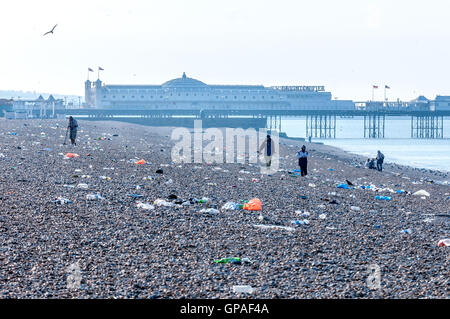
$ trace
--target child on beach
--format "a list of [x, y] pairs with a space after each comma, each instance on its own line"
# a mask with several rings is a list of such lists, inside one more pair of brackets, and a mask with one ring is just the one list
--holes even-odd
[[371, 169], [375, 169], [375, 159], [367, 159], [367, 161], [365, 165], [366, 168]]
[[307, 174], [307, 158], [309, 157], [309, 153], [306, 150], [306, 148], [304, 144], [301, 149], [302, 150], [297, 153], [297, 157], [299, 160], [299, 164], [301, 172], [301, 176], [306, 176]]

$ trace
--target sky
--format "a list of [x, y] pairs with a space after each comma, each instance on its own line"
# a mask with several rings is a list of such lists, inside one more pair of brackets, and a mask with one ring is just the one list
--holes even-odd
[[[210, 84], [313, 85], [324, 85], [334, 98], [361, 101], [372, 99], [372, 84], [380, 87], [375, 93], [375, 99], [383, 100], [384, 86], [388, 85], [387, 95], [390, 100], [410, 100], [421, 94], [433, 99], [436, 95], [450, 95], [450, 2], [445, 0], [339, 0], [278, 0], [274, 1], [258, 0], [126, 0], [92, 0], [62, 1], [44, 0], [36, 1], [17, 0], [2, 2], [0, 24], [0, 90], [21, 90], [65, 94], [84, 95], [84, 82], [87, 78], [89, 67], [96, 71], [90, 74], [90, 80], [97, 80], [97, 67], [104, 68], [99, 77], [107, 84], [160, 84], [183, 74]], [[56, 24], [54, 34], [42, 36]]]

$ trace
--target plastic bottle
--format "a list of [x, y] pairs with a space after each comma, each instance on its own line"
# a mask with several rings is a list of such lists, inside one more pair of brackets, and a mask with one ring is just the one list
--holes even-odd
[[229, 258], [223, 258], [216, 260], [214, 260], [214, 263], [226, 263], [241, 264], [241, 259], [238, 257], [231, 257]]

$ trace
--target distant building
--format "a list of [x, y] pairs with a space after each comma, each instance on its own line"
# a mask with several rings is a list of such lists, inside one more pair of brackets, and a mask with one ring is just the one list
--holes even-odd
[[409, 108], [412, 109], [419, 111], [427, 111], [431, 110], [431, 101], [424, 96], [421, 95], [415, 99], [409, 102], [408, 105]]
[[92, 82], [88, 80], [85, 84], [85, 96], [86, 106], [93, 108], [112, 109], [150, 109], [170, 109], [237, 110], [241, 109], [284, 110], [354, 110], [354, 103], [349, 100], [332, 100], [331, 92], [326, 92], [323, 86], [281, 86], [265, 87], [261, 85], [209, 85], [195, 79], [187, 77], [184, 72], [182, 77], [171, 80], [159, 85], [105, 85], [99, 80]]
[[450, 109], [450, 96], [443, 96], [437, 95], [439, 96], [436, 96], [434, 103], [433, 102], [435, 112], [436, 111], [449, 111]]
[[4, 116], [6, 112], [8, 112], [12, 110], [13, 100], [11, 99], [0, 99], [0, 117], [2, 117]]
[[38, 111], [41, 116], [50, 113], [54, 110], [63, 109], [65, 108], [63, 99], [56, 99], [51, 95], [46, 99], [44, 99], [41, 94], [38, 99], [32, 100], [26, 100], [22, 99], [13, 101], [12, 111], [19, 114], [23, 114], [23, 113], [27, 114], [27, 117], [33, 117], [33, 112], [35, 115]]

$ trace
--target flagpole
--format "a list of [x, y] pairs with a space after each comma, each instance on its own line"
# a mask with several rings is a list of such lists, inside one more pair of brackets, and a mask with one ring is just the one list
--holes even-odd
[[386, 86], [385, 84], [384, 93], [384, 101], [386, 101]]
[[372, 86], [372, 101], [374, 101], [374, 86]]

